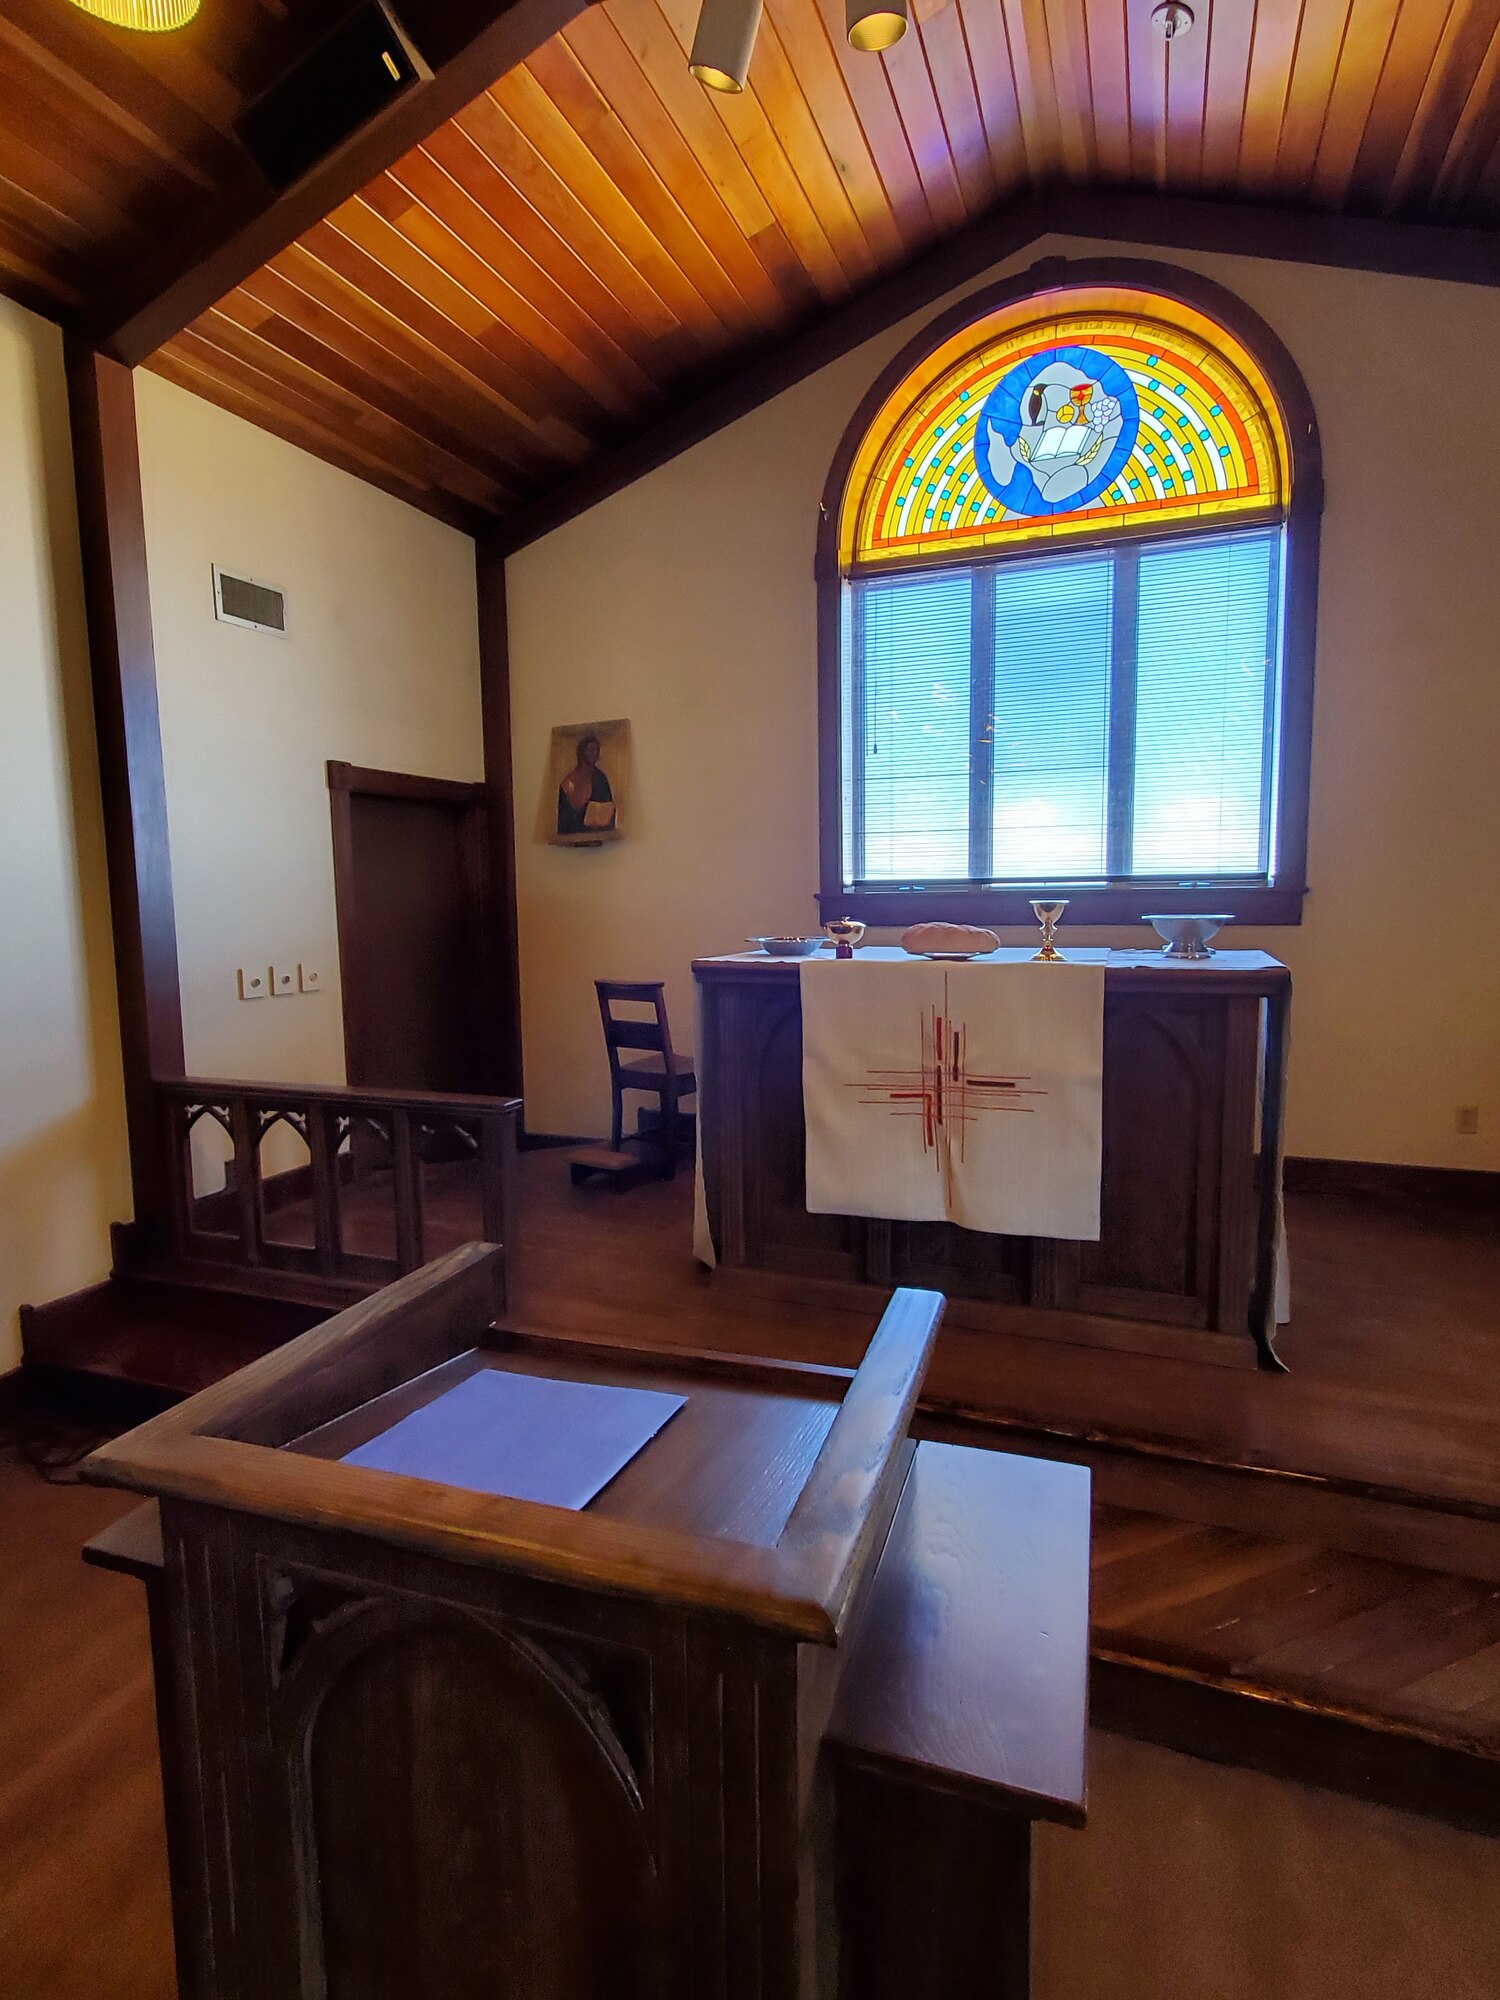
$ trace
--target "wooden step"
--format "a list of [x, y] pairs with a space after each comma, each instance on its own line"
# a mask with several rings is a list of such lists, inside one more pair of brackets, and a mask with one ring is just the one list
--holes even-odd
[[111, 1380], [174, 1395], [191, 1394], [328, 1318], [332, 1307], [294, 1300], [250, 1296], [239, 1291], [158, 1274], [117, 1275], [97, 1286], [44, 1305], [22, 1308], [22, 1368], [60, 1375]]

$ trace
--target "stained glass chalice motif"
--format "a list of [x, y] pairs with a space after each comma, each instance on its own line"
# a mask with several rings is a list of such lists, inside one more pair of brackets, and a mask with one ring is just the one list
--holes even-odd
[[1090, 505], [1118, 476], [1134, 447], [1139, 427], [1139, 403], [1133, 383], [1119, 363], [1096, 349], [1068, 344], [1030, 355], [1008, 371], [985, 402], [975, 440], [975, 460], [985, 486], [1009, 511], [1022, 516], [1068, 512]]

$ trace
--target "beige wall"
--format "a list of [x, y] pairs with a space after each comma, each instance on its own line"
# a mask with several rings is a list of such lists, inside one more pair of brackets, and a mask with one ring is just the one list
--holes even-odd
[[[326, 760], [467, 780], [482, 776], [473, 540], [155, 376], [137, 376], [140, 450], [189, 1073], [271, 1080], [342, 1082], [344, 1069]], [[211, 570], [214, 562], [286, 590], [289, 635], [284, 639], [216, 621]], [[317, 967], [323, 992], [245, 1003], [237, 997], [236, 968], [284, 962]]]
[[0, 299], [0, 728], [0, 1372], [19, 1361], [16, 1307], [53, 1298], [106, 1277], [109, 1267], [108, 1224], [131, 1214], [103, 845], [60, 333], [57, 329]]
[[[1274, 326], [1302, 367], [1320, 416], [1327, 472], [1308, 900], [1302, 926], [1241, 935], [1284, 956], [1297, 975], [1290, 1143], [1298, 1154], [1500, 1168], [1500, 930], [1492, 920], [1500, 833], [1497, 506], [1488, 441], [1500, 435], [1500, 379], [1475, 362], [1500, 347], [1500, 291], [1230, 257], [1186, 254], [1177, 259], [1227, 284]], [[830, 366], [516, 556], [509, 564], [526, 1093], [532, 1126], [575, 1133], [604, 1130], [608, 1099], [591, 979], [665, 977], [683, 1043], [691, 1037], [690, 959], [768, 928], [811, 928], [817, 919], [816, 668], [812, 558], [817, 505], [835, 446], [873, 376], [937, 306]], [[635, 801], [628, 839], [607, 850], [555, 850], [536, 842], [536, 814], [550, 726], [618, 714], [634, 723]], [[1122, 254], [1123, 246], [1049, 239], [1016, 264], [1050, 252]], [[1482, 1105], [1478, 1138], [1455, 1134], [1456, 1106]]]

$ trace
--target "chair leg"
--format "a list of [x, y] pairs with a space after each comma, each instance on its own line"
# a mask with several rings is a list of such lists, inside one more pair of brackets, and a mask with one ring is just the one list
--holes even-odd
[[665, 1156], [662, 1178], [671, 1179], [675, 1177], [677, 1164], [678, 1103], [675, 1091], [668, 1089], [661, 1093], [661, 1133]]
[[617, 1084], [613, 1089], [612, 1149], [617, 1151], [621, 1149], [623, 1133], [623, 1091]]

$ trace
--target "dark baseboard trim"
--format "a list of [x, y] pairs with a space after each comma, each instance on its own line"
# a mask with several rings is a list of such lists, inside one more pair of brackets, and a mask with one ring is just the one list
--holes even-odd
[[0, 1422], [9, 1425], [64, 1423], [95, 1427], [102, 1432], [118, 1433], [152, 1417], [182, 1398], [174, 1393], [125, 1378], [28, 1362], [0, 1377]]
[[1451, 1824], [1465, 1831], [1493, 1836], [1500, 1831], [1500, 1762], [1480, 1751], [1377, 1718], [1324, 1707], [1248, 1683], [1208, 1681], [1178, 1669], [1099, 1651], [1090, 1660], [1090, 1721], [1099, 1729], [1223, 1765], [1248, 1769]]
[[1290, 1156], [1283, 1163], [1284, 1188], [1290, 1193], [1353, 1194], [1397, 1201], [1500, 1210], [1500, 1172], [1480, 1169], [1438, 1168], [1387, 1163]]
[[528, 1129], [518, 1135], [518, 1151], [546, 1150], [567, 1147], [600, 1144], [599, 1138], [582, 1135], [535, 1131]]
[[25, 1369], [19, 1366], [0, 1375], [0, 1423], [12, 1420], [22, 1412], [28, 1401], [28, 1389]]
[[4, 1383], [14, 1383], [17, 1377], [32, 1377], [35, 1366], [28, 1361], [28, 1351], [40, 1335], [43, 1339], [52, 1327], [67, 1324], [91, 1312], [105, 1301], [113, 1285], [113, 1278], [106, 1279], [46, 1302], [24, 1304], [18, 1309], [22, 1349], [22, 1366], [4, 1379]]

